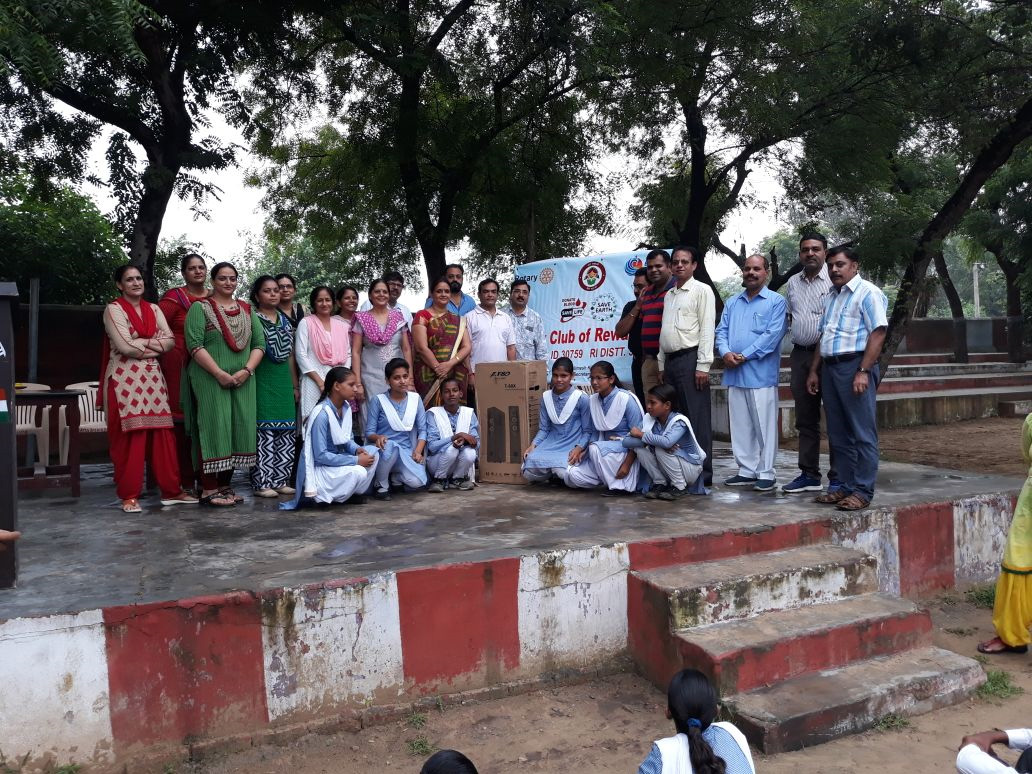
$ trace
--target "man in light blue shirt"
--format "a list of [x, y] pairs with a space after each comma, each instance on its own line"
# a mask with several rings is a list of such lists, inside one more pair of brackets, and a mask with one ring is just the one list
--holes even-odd
[[[451, 297], [447, 305], [447, 310], [459, 316], [464, 316], [476, 308], [476, 301], [462, 291], [464, 271], [460, 264], [447, 264], [445, 271], [445, 279], [449, 284], [451, 292]], [[429, 308], [433, 305], [432, 299], [428, 297], [424, 308]], [[434, 280], [430, 281], [432, 287]]]
[[728, 389], [732, 451], [740, 472], [724, 481], [727, 486], [750, 486], [757, 491], [770, 491], [776, 487], [775, 459], [778, 440], [777, 415], [777, 397], [781, 341], [785, 334], [787, 305], [783, 297], [765, 287], [769, 276], [769, 261], [764, 255], [754, 254], [747, 258], [742, 270], [744, 291], [727, 301], [715, 333], [716, 348], [724, 363], [723, 383]]
[[807, 381], [811, 394], [822, 393], [827, 424], [828, 440], [835, 456], [837, 472], [843, 488], [817, 496], [816, 502], [835, 505], [839, 510], [854, 511], [867, 508], [873, 497], [878, 465], [878, 438], [876, 416], [876, 392], [879, 379], [878, 361], [887, 330], [887, 298], [877, 286], [861, 278], [858, 273], [859, 254], [851, 248], [838, 247], [828, 251], [826, 261], [834, 290], [828, 297], [821, 323], [821, 332]]

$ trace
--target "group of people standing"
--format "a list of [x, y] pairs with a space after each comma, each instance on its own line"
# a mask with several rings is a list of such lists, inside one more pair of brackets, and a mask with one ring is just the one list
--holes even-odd
[[[845, 510], [866, 509], [873, 497], [878, 458], [876, 414], [877, 364], [887, 325], [887, 298], [877, 286], [859, 277], [859, 253], [845, 245], [828, 250], [826, 237], [816, 232], [802, 235], [798, 248], [802, 270], [789, 279], [784, 297], [768, 289], [770, 261], [760, 253], [748, 256], [742, 268], [744, 291], [727, 300], [718, 322], [712, 288], [694, 278], [699, 254], [693, 246], [651, 251], [634, 278], [635, 301], [626, 304], [615, 333], [629, 338], [636, 395], [644, 402], [658, 383], [674, 389], [674, 407], [682, 409], [702, 453], [704, 486], [712, 485], [712, 426], [709, 373], [715, 354], [723, 363], [723, 384], [727, 387], [732, 451], [739, 472], [723, 481], [724, 485], [770, 492], [777, 486], [775, 460], [778, 443], [778, 390], [782, 339], [791, 325], [791, 383], [799, 441], [799, 475], [781, 488], [784, 493], [820, 492], [815, 501]], [[821, 404], [826, 414], [831, 463], [825, 492], [819, 467]]]
[[[191, 253], [180, 261], [184, 285], [167, 291], [157, 305], [143, 300], [144, 278], [136, 267], [122, 266], [113, 275], [121, 297], [104, 308], [105, 352], [99, 397], [107, 406], [108, 428], [117, 490], [125, 512], [138, 512], [145, 467], [149, 463], [165, 504], [195, 503], [228, 508], [243, 500], [230, 486], [234, 470], [248, 470], [256, 497], [296, 496], [284, 507], [296, 507], [304, 497], [339, 502], [376, 484], [374, 496], [389, 499], [391, 483], [411, 488], [427, 486], [424, 455], [431, 469], [430, 491], [471, 488], [479, 428], [470, 403], [476, 362], [518, 358], [517, 335], [537, 341], [529, 356], [540, 356], [543, 343], [541, 319], [526, 306], [530, 286], [516, 284], [513, 303], [504, 313], [497, 307], [498, 283], [492, 279], [479, 283], [480, 305], [462, 291], [463, 267], [449, 264], [445, 276], [432, 283], [426, 308], [414, 314], [399, 302], [405, 279], [394, 271], [372, 282], [360, 309], [358, 290], [348, 284], [336, 291], [322, 285], [311, 290], [308, 313], [296, 300], [296, 281], [288, 274], [258, 276], [251, 285], [248, 303], [238, 298], [238, 272], [230, 262], [217, 263], [209, 273], [202, 257]], [[309, 491], [291, 485], [295, 479], [322, 487]], [[356, 437], [370, 442], [364, 447], [355, 445]]]

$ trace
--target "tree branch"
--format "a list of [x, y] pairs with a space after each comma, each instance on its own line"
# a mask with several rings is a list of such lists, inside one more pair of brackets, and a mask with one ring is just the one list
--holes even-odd
[[129, 112], [91, 94], [85, 94], [62, 82], [57, 82], [45, 88], [48, 94], [77, 110], [121, 129], [147, 150], [150, 152], [158, 147], [159, 143], [152, 130], [141, 120]]

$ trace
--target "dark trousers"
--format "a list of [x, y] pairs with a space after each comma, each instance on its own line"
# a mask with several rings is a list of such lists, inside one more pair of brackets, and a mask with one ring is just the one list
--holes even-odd
[[703, 466], [703, 479], [706, 486], [712, 485], [712, 442], [710, 389], [708, 383], [702, 391], [696, 387], [695, 376], [697, 361], [697, 352], [693, 351], [673, 359], [667, 358], [663, 372], [664, 382], [674, 387], [677, 392], [680, 410], [687, 416], [692, 425], [697, 441], [706, 454]]
[[824, 361], [821, 374], [829, 442], [835, 456], [839, 479], [847, 493], [855, 492], [868, 500], [873, 497], [878, 466], [878, 436], [876, 416], [876, 400], [879, 372], [876, 364], [868, 375], [868, 389], [859, 396], [851, 389], [860, 359], [853, 360], [832, 364]]
[[633, 355], [631, 368], [633, 385], [633, 391], [644, 407], [646, 400], [646, 396], [643, 387], [642, 370], [643, 358]]
[[[793, 348], [790, 356], [791, 386], [795, 407], [795, 426], [799, 438], [798, 466], [803, 473], [817, 480], [821, 479], [820, 467], [821, 413], [821, 391], [812, 396], [807, 389], [806, 384], [814, 352]], [[837, 480], [834, 450], [830, 450], [828, 480]]]

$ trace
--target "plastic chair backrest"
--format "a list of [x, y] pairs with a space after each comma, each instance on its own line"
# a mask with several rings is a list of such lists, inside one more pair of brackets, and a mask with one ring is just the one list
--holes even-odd
[[102, 425], [106, 428], [106, 420], [104, 412], [97, 408], [96, 402], [99, 389], [99, 382], [94, 381], [69, 384], [64, 389], [71, 390], [82, 390], [85, 394], [79, 397], [80, 421], [80, 427]]

